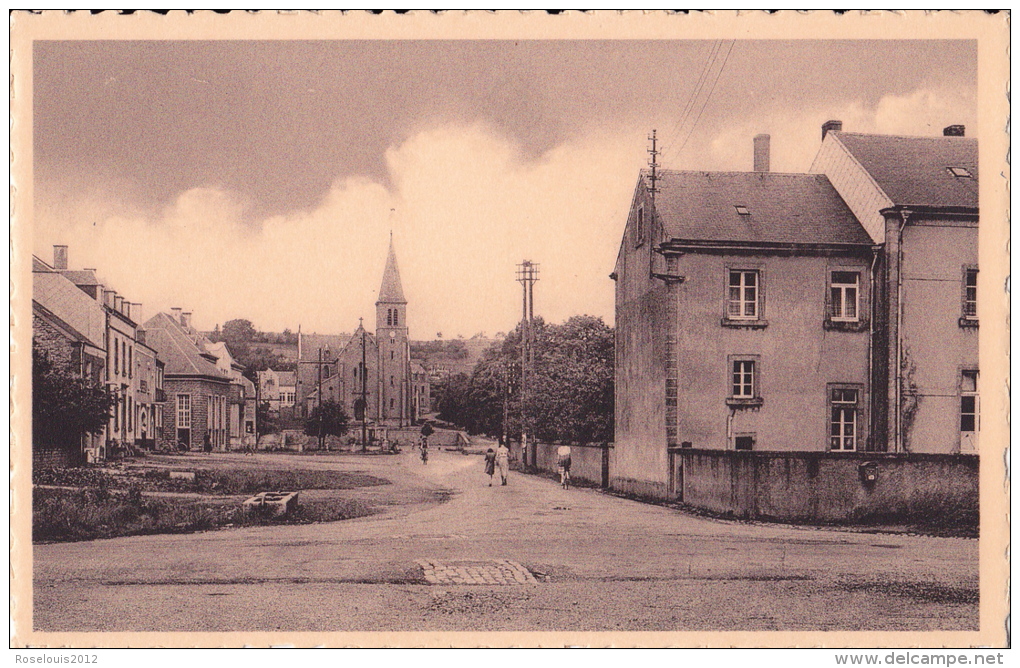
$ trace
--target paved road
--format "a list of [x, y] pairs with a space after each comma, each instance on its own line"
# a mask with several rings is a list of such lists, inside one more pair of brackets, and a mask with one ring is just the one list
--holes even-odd
[[[232, 529], [185, 535], [145, 536], [35, 546], [35, 629], [43, 631], [276, 631], [483, 630], [490, 631], [709, 630], [977, 630], [978, 545], [976, 540], [851, 532], [709, 520], [584, 489], [563, 490], [551, 480], [512, 473], [509, 486], [488, 487], [480, 457], [434, 452], [426, 468], [410, 452], [397, 457], [360, 456], [308, 457], [257, 455], [259, 462], [364, 471], [390, 479], [394, 484], [355, 492], [369, 503], [388, 504], [379, 515], [329, 524]], [[458, 568], [488, 574], [499, 584], [458, 584]], [[536, 579], [509, 585], [518, 564]], [[425, 579], [423, 564], [432, 573], [451, 580]], [[509, 564], [501, 581], [493, 564]]]

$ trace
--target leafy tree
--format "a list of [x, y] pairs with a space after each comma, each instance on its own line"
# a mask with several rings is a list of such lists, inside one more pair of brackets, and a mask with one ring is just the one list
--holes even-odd
[[[614, 331], [599, 318], [588, 316], [576, 316], [561, 325], [547, 325], [540, 318], [535, 321], [535, 359], [525, 413], [528, 417], [528, 431], [546, 441], [590, 442], [611, 440], [613, 433]], [[436, 406], [440, 419], [460, 425], [471, 433], [500, 434], [502, 430], [504, 395], [510, 400], [508, 430], [513, 436], [521, 433], [520, 358], [521, 332], [518, 328], [484, 353], [470, 376], [462, 375], [452, 376], [437, 386]]]
[[257, 332], [250, 320], [242, 319], [235, 319], [227, 322], [223, 325], [222, 332], [223, 340], [229, 344], [232, 343], [251, 342], [256, 340]]
[[265, 434], [278, 433], [281, 429], [277, 418], [270, 412], [270, 403], [266, 401], [261, 403], [257, 406], [256, 417], [256, 424], [260, 435]]
[[33, 347], [32, 404], [33, 444], [76, 444], [84, 434], [99, 434], [107, 424], [112, 414], [112, 409], [116, 402], [116, 396], [98, 380], [82, 377], [70, 368], [51, 361], [46, 353]]
[[347, 433], [350, 420], [349, 417], [338, 402], [332, 400], [328, 400], [314, 407], [305, 423], [304, 434], [311, 436], [320, 436], [320, 415], [321, 417], [321, 435], [342, 436]]

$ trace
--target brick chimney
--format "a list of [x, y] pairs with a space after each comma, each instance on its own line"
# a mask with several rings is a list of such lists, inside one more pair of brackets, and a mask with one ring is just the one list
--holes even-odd
[[186, 328], [190, 328], [191, 326], [192, 312], [182, 312], [181, 317], [181, 324]]
[[123, 309], [124, 300], [122, 296], [114, 294], [114, 308], [117, 312], [122, 313], [124, 312]]
[[182, 309], [179, 307], [172, 307], [171, 310], [173, 320], [180, 325], [181, 321], [181, 317]]
[[110, 308], [114, 308], [115, 304], [115, 300], [116, 292], [113, 290], [103, 290], [104, 298], [104, 305]]
[[947, 137], [965, 137], [965, 126], [961, 124], [953, 124], [955, 125], [950, 125], [944, 128], [943, 135]]
[[830, 120], [825, 122], [822, 126], [822, 139], [824, 139], [828, 132], [832, 131], [837, 132], [842, 131], [842, 125], [843, 125], [841, 120]]
[[766, 134], [759, 134], [754, 137], [753, 142], [754, 146], [753, 169], [756, 172], [770, 172], [770, 135]]
[[127, 318], [131, 319], [131, 303], [125, 299], [122, 303], [122, 312]]
[[58, 271], [66, 271], [68, 268], [68, 245], [53, 245], [53, 268]]
[[137, 323], [141, 324], [143, 316], [143, 303], [131, 303], [131, 310], [134, 315], [134, 319]]

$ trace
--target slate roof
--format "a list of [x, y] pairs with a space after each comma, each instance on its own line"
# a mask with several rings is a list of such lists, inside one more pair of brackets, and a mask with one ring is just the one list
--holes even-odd
[[60, 272], [60, 273], [77, 286], [88, 286], [101, 285], [92, 270], [83, 270], [77, 271], [68, 270]]
[[[801, 243], [826, 244], [871, 244], [870, 237], [824, 175], [762, 172], [719, 172], [662, 170], [658, 186], [660, 191], [656, 198], [656, 210], [667, 234], [675, 240], [716, 242]], [[738, 212], [737, 206], [746, 207], [747, 216]], [[642, 181], [648, 173], [642, 171]]]
[[406, 304], [406, 300], [403, 292], [392, 239], [391, 236], [389, 249], [380, 290], [377, 303], [397, 303]]
[[322, 347], [325, 360], [327, 349], [331, 354], [331, 359], [335, 359], [339, 352], [344, 348], [351, 337], [345, 334], [334, 335], [324, 334], [310, 334], [300, 333], [301, 343], [301, 359], [307, 361], [314, 361], [318, 359], [318, 350]]
[[[928, 137], [877, 135], [843, 132], [834, 132], [835, 136], [871, 176], [892, 202], [898, 206], [953, 207], [978, 208], [978, 142], [975, 138], [938, 136]], [[962, 167], [972, 174], [971, 178], [955, 176], [949, 172], [949, 167]]]
[[93, 346], [105, 350], [104, 339], [106, 323], [104, 307], [86, 294], [75, 285], [58, 273], [49, 271], [33, 272], [33, 301], [37, 303], [72, 328]]
[[194, 375], [222, 378], [225, 382], [229, 379], [209, 358], [209, 354], [204, 348], [201, 337], [197, 337], [187, 331], [171, 316], [165, 313], [158, 313], [147, 321], [143, 327], [146, 332], [146, 342], [149, 347], [154, 349], [165, 362], [165, 374], [169, 376], [175, 375], [179, 376]]

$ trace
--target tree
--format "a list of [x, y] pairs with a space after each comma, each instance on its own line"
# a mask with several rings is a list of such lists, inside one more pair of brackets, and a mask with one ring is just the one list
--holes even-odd
[[225, 323], [221, 331], [223, 340], [229, 343], [251, 342], [256, 340], [257, 332], [250, 320], [242, 319], [234, 319]]
[[83, 377], [70, 368], [51, 361], [46, 353], [33, 347], [32, 403], [33, 443], [70, 445], [80, 443], [81, 436], [101, 433], [112, 415], [112, 409], [116, 402], [116, 396], [98, 380]]
[[[614, 386], [614, 332], [600, 318], [576, 315], [561, 325], [547, 325], [540, 317], [534, 322], [535, 359], [525, 413], [528, 417], [528, 431], [545, 441], [590, 442], [607, 441], [613, 438]], [[486, 350], [470, 375], [451, 376], [438, 386], [436, 404], [440, 419], [459, 425], [471, 433], [500, 434], [503, 429], [504, 398], [510, 400], [507, 431], [512, 435], [521, 433], [520, 358], [521, 332], [519, 328]]]
[[264, 434], [278, 433], [280, 430], [278, 419], [270, 412], [270, 405], [268, 401], [263, 401], [257, 406], [256, 417], [256, 423], [259, 435]]
[[[349, 417], [338, 402], [332, 400], [328, 400], [314, 407], [305, 423], [304, 434], [311, 436], [325, 436], [330, 435], [340, 437], [348, 432]], [[321, 418], [321, 433], [320, 430], [320, 416]]]

